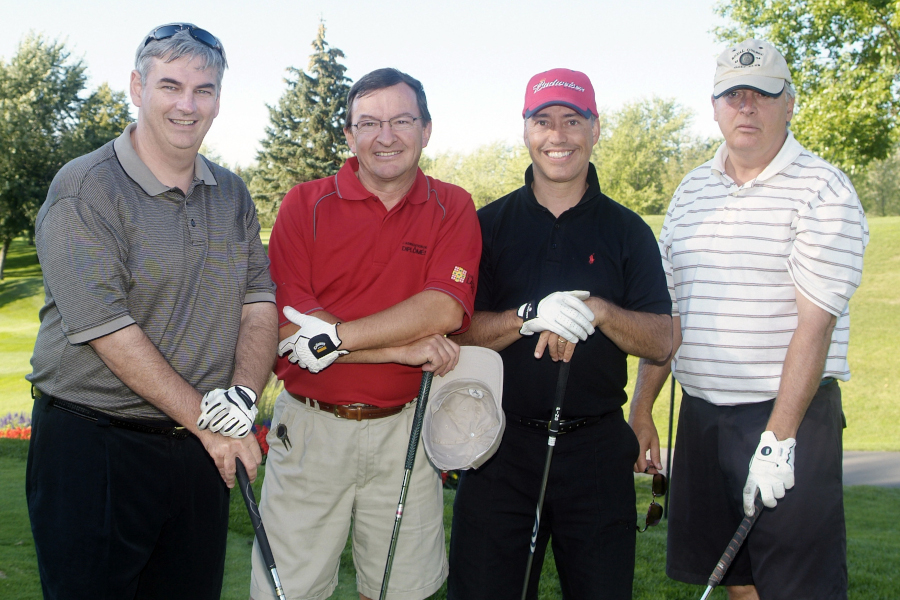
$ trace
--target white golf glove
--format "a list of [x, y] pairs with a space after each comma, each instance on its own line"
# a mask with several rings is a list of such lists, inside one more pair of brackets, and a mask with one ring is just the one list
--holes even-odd
[[300, 327], [299, 331], [285, 339], [279, 344], [278, 353], [280, 357], [288, 353], [290, 362], [307, 369], [312, 373], [317, 373], [330, 365], [340, 356], [350, 352], [338, 350], [342, 342], [336, 333], [337, 324], [330, 324], [315, 317], [303, 314], [287, 305], [283, 310], [285, 317]]
[[258, 413], [258, 409], [255, 404], [257, 397], [253, 390], [245, 386], [237, 385], [227, 389], [215, 389], [205, 394], [201, 403], [201, 414], [197, 422], [198, 428], [217, 432], [227, 437], [244, 438], [250, 431]]
[[519, 333], [528, 336], [545, 331], [551, 331], [573, 343], [586, 340], [595, 330], [592, 324], [594, 315], [584, 302], [590, 295], [587, 291], [552, 292], [537, 303], [533, 301], [524, 304], [518, 309], [517, 313], [524, 321]]
[[743, 499], [744, 511], [747, 516], [751, 516], [755, 513], [754, 500], [758, 489], [764, 505], [773, 509], [777, 504], [776, 499], [782, 499], [785, 495], [786, 489], [791, 489], [794, 485], [794, 452], [796, 441], [793, 437], [781, 441], [777, 440], [774, 433], [768, 430], [762, 433], [760, 442], [756, 451], [750, 462], [748, 479], [743, 490]]

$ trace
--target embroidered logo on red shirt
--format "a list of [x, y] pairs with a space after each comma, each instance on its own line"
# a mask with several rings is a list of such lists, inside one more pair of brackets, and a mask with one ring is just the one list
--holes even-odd
[[403, 242], [401, 246], [401, 251], [411, 253], [422, 256], [425, 256], [427, 252], [427, 246], [410, 242]]
[[453, 271], [451, 275], [452, 280], [458, 283], [465, 283], [467, 275], [467, 271], [461, 267], [455, 266]]
[[589, 258], [589, 264], [593, 264], [595, 260], [593, 254], [591, 254]]

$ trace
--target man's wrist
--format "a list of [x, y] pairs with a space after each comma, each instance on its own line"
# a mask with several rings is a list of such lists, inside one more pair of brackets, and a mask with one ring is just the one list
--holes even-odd
[[605, 320], [607, 310], [606, 301], [598, 297], [591, 296], [584, 301], [586, 306], [591, 310], [594, 315], [594, 319], [592, 322], [593, 327], [599, 327], [601, 323]]

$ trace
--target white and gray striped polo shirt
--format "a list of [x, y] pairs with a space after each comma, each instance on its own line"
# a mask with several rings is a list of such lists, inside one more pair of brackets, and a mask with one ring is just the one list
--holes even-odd
[[186, 193], [162, 184], [137, 155], [131, 143], [131, 124], [118, 139], [65, 165], [55, 177], [36, 221], [35, 241], [43, 273], [46, 298], [28, 379], [44, 393], [122, 417], [152, 420], [167, 419], [163, 413], [130, 390], [107, 367], [87, 342], [137, 323], [174, 369], [199, 392], [230, 386], [243, 304], [276, 301], [253, 202], [241, 178], [198, 155], [193, 180]]
[[680, 316], [683, 341], [672, 363], [675, 376], [687, 392], [715, 404], [730, 405], [768, 400], [777, 396], [784, 359], [797, 323], [796, 291], [838, 318], [828, 353], [823, 376], [848, 381], [850, 374], [847, 356], [850, 320], [847, 302], [861, 281], [864, 249], [868, 241], [868, 224], [854, 188], [844, 173], [802, 147], [790, 132], [782, 148], [765, 170], [755, 179], [739, 186], [725, 173], [726, 145], [722, 144], [713, 159], [689, 173], [677, 189], [668, 209], [659, 244], [673, 305], [673, 316]]

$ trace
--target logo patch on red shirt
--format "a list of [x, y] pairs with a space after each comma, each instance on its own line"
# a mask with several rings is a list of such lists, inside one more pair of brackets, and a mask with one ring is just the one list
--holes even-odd
[[461, 267], [455, 266], [453, 271], [451, 275], [452, 280], [458, 283], [465, 283], [467, 275], [467, 271]]
[[425, 256], [427, 252], [427, 246], [410, 242], [403, 242], [401, 246], [401, 251], [411, 253], [422, 256]]

